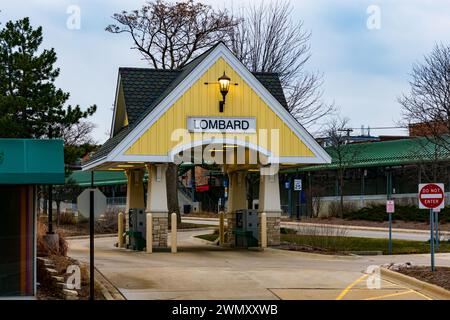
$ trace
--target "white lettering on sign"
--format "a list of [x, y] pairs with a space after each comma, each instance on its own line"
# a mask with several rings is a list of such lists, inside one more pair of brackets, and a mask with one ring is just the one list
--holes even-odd
[[427, 184], [419, 184], [419, 192], [418, 196], [419, 200], [419, 209], [442, 209], [445, 207], [444, 196], [444, 185], [440, 183], [431, 183]]
[[189, 117], [187, 120], [187, 127], [190, 132], [200, 132], [223, 133], [256, 133], [256, 118], [228, 118], [216, 117], [218, 118], [210, 117]]

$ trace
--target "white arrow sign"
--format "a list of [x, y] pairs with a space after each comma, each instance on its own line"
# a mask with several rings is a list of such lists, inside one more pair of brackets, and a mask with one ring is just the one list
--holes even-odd
[[90, 192], [93, 191], [94, 195], [94, 214], [95, 218], [99, 218], [101, 214], [105, 212], [107, 201], [105, 196], [100, 190], [96, 189], [86, 189], [78, 196], [77, 201], [77, 205], [79, 213], [88, 218], [90, 214]]

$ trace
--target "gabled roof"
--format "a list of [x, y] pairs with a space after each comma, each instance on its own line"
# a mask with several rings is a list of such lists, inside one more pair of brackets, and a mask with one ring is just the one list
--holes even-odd
[[[122, 161], [121, 153], [125, 147], [131, 143], [156, 119], [189, 87], [206, 69], [212, 63], [219, 57], [223, 57], [253, 88], [267, 104], [271, 106], [277, 115], [298, 135], [315, 154], [318, 158], [308, 157], [289, 159], [294, 161], [309, 161], [306, 163], [320, 163], [329, 161], [329, 157], [306, 130], [297, 122], [287, 110], [287, 105], [278, 75], [274, 73], [251, 73], [233, 54], [223, 43], [219, 43], [186, 65], [182, 69], [171, 71], [129, 68], [120, 68], [120, 83], [123, 87], [128, 122], [128, 126], [118, 132], [102, 146], [94, 156], [82, 165], [86, 169], [93, 167], [102, 161]], [[151, 157], [151, 161], [166, 162], [169, 157]]]
[[[128, 119], [128, 126], [123, 128], [119, 131], [103, 144], [100, 148], [86, 163], [91, 163], [108, 155], [132, 129], [143, 119], [198, 65], [216, 46], [215, 46], [193, 60], [182, 68], [177, 70], [169, 70], [145, 68], [135, 68], [125, 67], [119, 68], [120, 83], [117, 85], [122, 85], [124, 94], [126, 111]], [[276, 73], [267, 73], [255, 72], [253, 74], [261, 83], [277, 100], [286, 110], [288, 107], [278, 74]]]
[[[190, 64], [181, 70], [161, 70], [141, 68], [119, 68], [121, 83], [124, 93], [125, 102], [129, 125], [131, 126], [135, 123], [138, 122], [154, 109], [157, 104], [170, 92], [174, 89], [179, 82], [187, 75], [193, 64]], [[280, 103], [287, 109], [287, 104], [278, 74], [274, 73], [253, 73], [255, 76]]]
[[[405, 139], [389, 141], [349, 144], [343, 147], [344, 161], [344, 166], [348, 168], [381, 167], [424, 163], [432, 161], [446, 161], [450, 160], [450, 151], [434, 143], [426, 138], [414, 138], [412, 139]], [[324, 148], [329, 153], [333, 161], [329, 164], [316, 165], [299, 168], [299, 171], [311, 171], [334, 170], [339, 168], [339, 162], [332, 147]], [[296, 169], [288, 169], [282, 172], [296, 172]], [[345, 162], [347, 157], [347, 164]]]

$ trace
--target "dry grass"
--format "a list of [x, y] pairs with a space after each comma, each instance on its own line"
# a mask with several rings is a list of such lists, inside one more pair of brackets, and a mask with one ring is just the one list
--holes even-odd
[[330, 228], [323, 226], [302, 226], [297, 229], [297, 235], [301, 236], [303, 240], [303, 245], [309, 246], [315, 248], [326, 248], [331, 251], [335, 252], [340, 251], [345, 240], [348, 234], [348, 230], [343, 228]]
[[68, 245], [67, 241], [66, 241], [64, 232], [57, 230], [56, 232], [59, 236], [59, 249], [60, 250], [56, 251], [48, 246], [44, 238], [47, 233], [48, 229], [46, 225], [40, 221], [38, 221], [37, 226], [37, 252], [38, 256], [44, 257], [52, 255], [60, 255], [65, 256], [67, 255]]

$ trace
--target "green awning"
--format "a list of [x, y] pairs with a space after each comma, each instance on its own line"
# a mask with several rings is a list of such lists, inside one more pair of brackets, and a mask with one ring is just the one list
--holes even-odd
[[[94, 186], [103, 186], [114, 185], [127, 184], [127, 178], [124, 171], [94, 171]], [[75, 171], [69, 176], [68, 180], [72, 180], [72, 182], [82, 187], [89, 187], [91, 184], [91, 171]]]
[[23, 139], [0, 139], [0, 184], [64, 184], [64, 145], [62, 140], [45, 140]]
[[[110, 186], [123, 184], [127, 184], [127, 178], [124, 171], [94, 171], [94, 186]], [[82, 187], [89, 187], [91, 184], [91, 171], [74, 171], [66, 180], [67, 182], [70, 181]], [[179, 167], [179, 175], [184, 174], [194, 166], [190, 164], [181, 164]], [[145, 183], [147, 180], [147, 172], [145, 172], [143, 179]]]
[[446, 148], [442, 147], [441, 143], [434, 143], [431, 139], [425, 138], [413, 138], [409, 139], [405, 139], [389, 141], [348, 144], [342, 147], [340, 162], [336, 152], [332, 147], [325, 148], [332, 158], [332, 162], [329, 164], [314, 165], [283, 170], [282, 173], [289, 173], [330, 170], [335, 170], [343, 166], [347, 168], [389, 167], [431, 162], [432, 161], [450, 161], [450, 151]]

